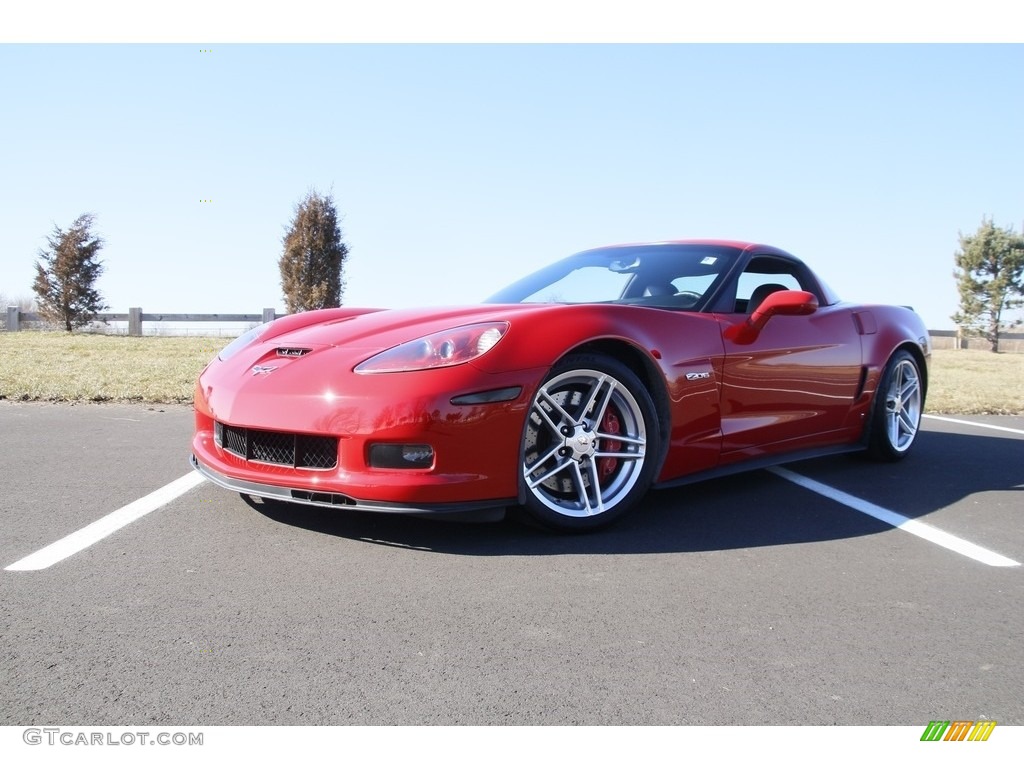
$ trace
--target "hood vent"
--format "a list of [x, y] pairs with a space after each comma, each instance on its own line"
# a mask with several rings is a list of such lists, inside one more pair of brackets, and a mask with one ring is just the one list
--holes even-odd
[[277, 348], [277, 355], [281, 357], [300, 357], [311, 351], [311, 350], [307, 348], [285, 347]]

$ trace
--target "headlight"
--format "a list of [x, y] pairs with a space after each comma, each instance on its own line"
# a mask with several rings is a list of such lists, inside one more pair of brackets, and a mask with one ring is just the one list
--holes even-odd
[[374, 356], [356, 366], [354, 370], [358, 373], [382, 373], [421, 370], [459, 365], [480, 357], [493, 347], [509, 329], [509, 322], [491, 322], [461, 326], [425, 336], [399, 345]]
[[251, 329], [237, 338], [222, 349], [218, 354], [218, 359], [222, 361], [226, 361], [250, 344], [258, 340], [264, 333], [269, 323], [265, 323]]

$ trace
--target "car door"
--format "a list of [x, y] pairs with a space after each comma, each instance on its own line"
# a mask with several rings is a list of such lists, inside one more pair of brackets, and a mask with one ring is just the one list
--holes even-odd
[[801, 263], [773, 256], [753, 258], [738, 282], [734, 311], [718, 315], [723, 333], [724, 352], [721, 396], [722, 462], [844, 441], [851, 431], [848, 417], [862, 385], [861, 342], [849, 307], [840, 303], [820, 306], [812, 314], [799, 316], [774, 315], [752, 340], [735, 341], [725, 332], [730, 326], [745, 322], [755, 308], [750, 301], [774, 290], [808, 290], [822, 299], [816, 283]]

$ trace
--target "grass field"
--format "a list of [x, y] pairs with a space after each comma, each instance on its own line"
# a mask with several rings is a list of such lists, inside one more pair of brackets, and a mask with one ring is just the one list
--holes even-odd
[[932, 357], [929, 390], [926, 403], [926, 411], [933, 413], [985, 414], [1024, 414], [1024, 353], [992, 353], [987, 350], [934, 350]]
[[229, 340], [221, 338], [178, 337], [136, 337], [32, 331], [15, 333], [0, 333], [0, 399], [54, 401], [103, 401], [173, 403], [191, 402], [196, 377], [203, 368]]
[[[0, 399], [36, 401], [108, 401], [166, 403], [191, 403], [196, 375], [228, 341], [222, 338], [105, 336], [56, 332], [0, 333]], [[933, 353], [927, 411], [935, 413], [983, 414], [1024, 414], [1024, 353], [995, 354], [980, 350], [937, 350]]]

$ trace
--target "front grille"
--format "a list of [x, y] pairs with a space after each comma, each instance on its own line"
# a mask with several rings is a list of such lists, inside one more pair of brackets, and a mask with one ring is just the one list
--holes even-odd
[[215, 442], [226, 451], [249, 461], [300, 468], [317, 469], [331, 469], [337, 466], [338, 456], [338, 438], [261, 430], [232, 426], [215, 422]]

